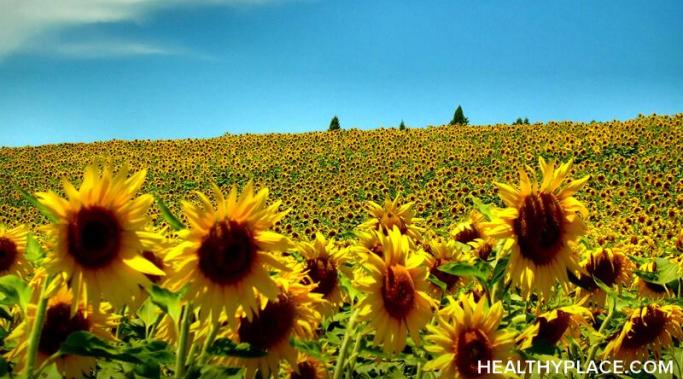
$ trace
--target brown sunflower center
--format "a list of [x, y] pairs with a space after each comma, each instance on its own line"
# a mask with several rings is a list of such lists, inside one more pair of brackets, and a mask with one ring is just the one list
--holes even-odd
[[647, 345], [655, 341], [665, 329], [667, 318], [666, 314], [658, 308], [648, 305], [646, 314], [635, 318], [631, 318], [630, 322], [632, 326], [631, 330], [627, 333], [622, 343], [622, 347], [629, 349], [636, 349]]
[[610, 259], [606, 254], [601, 254], [597, 258], [588, 260], [585, 268], [592, 276], [597, 278], [608, 286], [614, 285], [622, 271], [623, 267], [623, 263], [620, 257], [614, 257], [614, 259]]
[[477, 377], [486, 374], [486, 371], [479, 372], [479, 362], [485, 363], [492, 360], [493, 356], [493, 350], [490, 341], [485, 333], [478, 329], [469, 329], [461, 332], [457, 341], [455, 363], [459, 373], [464, 377]]
[[569, 314], [558, 309], [557, 317], [551, 320], [550, 321], [543, 317], [538, 318], [539, 328], [538, 334], [534, 337], [532, 341], [534, 344], [541, 343], [553, 346], [561, 339], [569, 326], [571, 318]]
[[524, 202], [518, 210], [518, 216], [513, 223], [513, 228], [522, 255], [537, 265], [545, 265], [552, 262], [560, 251], [563, 245], [563, 225], [564, 215], [561, 205], [555, 195], [548, 193], [542, 192], [537, 194], [531, 194], [525, 197]]
[[[153, 252], [148, 250], [142, 252], [142, 256], [153, 264], [154, 266], [163, 271], [165, 267], [163, 260]], [[157, 285], [161, 280], [162, 276], [150, 274], [144, 274], [148, 279]]]
[[258, 250], [252, 231], [246, 225], [231, 220], [217, 223], [213, 226], [198, 250], [199, 266], [202, 273], [213, 282], [223, 285], [233, 284], [238, 282], [248, 275], [250, 271]]
[[318, 257], [314, 259], [308, 259], [306, 262], [309, 277], [318, 286], [312, 291], [321, 294], [325, 297], [329, 295], [335, 288], [338, 280], [336, 267], [333, 261], [326, 257]]
[[386, 311], [393, 317], [397, 319], [404, 319], [410, 312], [414, 305], [416, 293], [415, 287], [411, 276], [405, 267], [399, 265], [395, 265], [387, 268], [383, 283], [381, 290], [383, 300]]
[[104, 267], [111, 263], [118, 255], [121, 247], [122, 239], [122, 228], [114, 213], [109, 209], [99, 206], [83, 207], [70, 219], [67, 229], [67, 246], [68, 252], [79, 265], [92, 269]]
[[64, 303], [58, 303], [48, 308], [44, 325], [42, 330], [38, 347], [39, 351], [47, 355], [51, 355], [58, 351], [61, 345], [71, 333], [79, 331], [88, 331], [90, 327], [90, 322], [79, 309], [72, 318], [70, 304]]
[[16, 244], [8, 238], [4, 237], [0, 237], [0, 272], [4, 272], [10, 269], [14, 263], [17, 257], [18, 252]]
[[294, 326], [295, 318], [295, 312], [294, 304], [284, 296], [280, 296], [276, 302], [268, 302], [265, 308], [255, 315], [250, 322], [246, 317], [241, 319], [238, 333], [240, 341], [249, 343], [252, 348], [263, 351], [266, 351], [289, 337], [291, 331]]
[[453, 238], [457, 241], [466, 244], [475, 240], [476, 239], [482, 237], [478, 231], [474, 226], [470, 224], [455, 234]]
[[317, 371], [315, 366], [312, 362], [308, 361], [304, 361], [297, 364], [297, 372], [292, 372], [291, 379], [318, 379]]
[[442, 271], [437, 268], [447, 262], [445, 262], [440, 259], [436, 259], [435, 263], [430, 270], [430, 274], [434, 276], [438, 279], [446, 284], [447, 289], [451, 289], [458, 281], [460, 278], [459, 276], [453, 275]]

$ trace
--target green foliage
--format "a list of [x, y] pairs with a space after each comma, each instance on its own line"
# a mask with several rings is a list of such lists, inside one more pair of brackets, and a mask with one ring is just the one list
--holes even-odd
[[31, 289], [25, 282], [15, 275], [7, 275], [0, 278], [0, 304], [10, 306], [15, 305], [19, 305], [24, 312], [26, 311], [31, 295]]
[[406, 126], [403, 120], [402, 120], [399, 126], [399, 130], [405, 130], [406, 128]]
[[450, 125], [467, 125], [470, 123], [469, 122], [468, 118], [464, 116], [464, 113], [461, 106], [459, 104], [456, 110], [455, 110], [453, 118], [449, 124]]
[[226, 338], [220, 338], [215, 340], [208, 350], [209, 353], [213, 355], [226, 356], [245, 358], [256, 358], [264, 356], [268, 353], [266, 352], [254, 349], [253, 349], [246, 343], [237, 344]]
[[331, 120], [329, 126], [328, 131], [334, 131], [341, 130], [340, 122], [339, 121], [338, 117], [335, 115]]
[[185, 226], [179, 218], [174, 215], [160, 197], [156, 196], [156, 201], [159, 207], [162, 216], [174, 230], [180, 230], [185, 229]]

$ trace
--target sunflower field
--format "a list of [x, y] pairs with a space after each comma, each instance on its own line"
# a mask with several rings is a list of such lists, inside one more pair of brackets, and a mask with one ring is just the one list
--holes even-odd
[[672, 362], [672, 373], [622, 373], [620, 377], [683, 377], [683, 114], [641, 116], [627, 121], [477, 126], [444, 126], [415, 129], [348, 130], [300, 134], [226, 135], [218, 138], [159, 141], [117, 141], [0, 149], [0, 378], [383, 378], [596, 377], [601, 375], [576, 369], [563, 374], [483, 372], [481, 362], [590, 362], [604, 360]]

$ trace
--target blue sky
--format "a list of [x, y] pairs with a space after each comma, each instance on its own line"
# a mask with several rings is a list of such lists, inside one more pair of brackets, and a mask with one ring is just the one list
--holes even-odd
[[534, 121], [628, 119], [638, 114], [683, 112], [683, 2], [679, 1], [426, 1], [218, 0], [204, 1], [172, 0], [168, 1], [64, 0], [57, 2], [28, 0], [0, 3], [0, 145], [9, 146], [116, 139], [209, 137], [229, 133], [297, 132], [326, 129], [331, 117], [338, 114], [343, 128], [395, 126], [402, 120], [414, 127], [447, 123], [459, 103], [473, 124], [508, 123], [521, 116]]

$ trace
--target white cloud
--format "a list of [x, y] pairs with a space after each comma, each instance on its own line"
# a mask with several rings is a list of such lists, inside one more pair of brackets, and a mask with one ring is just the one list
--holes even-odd
[[269, 2], [269, 0], [205, 0], [201, 1], [181, 0], [0, 0], [0, 59], [21, 52], [35, 50], [35, 46], [46, 48], [47, 52], [53, 51], [67, 55], [91, 56], [120, 54], [131, 55], [169, 54], [167, 48], [136, 42], [115, 42], [108, 41], [97, 43], [92, 42], [75, 44], [60, 43], [57, 37], [62, 30], [71, 27], [103, 23], [132, 22], [140, 21], [154, 12], [162, 9], [186, 5], [223, 5], [256, 4]]

